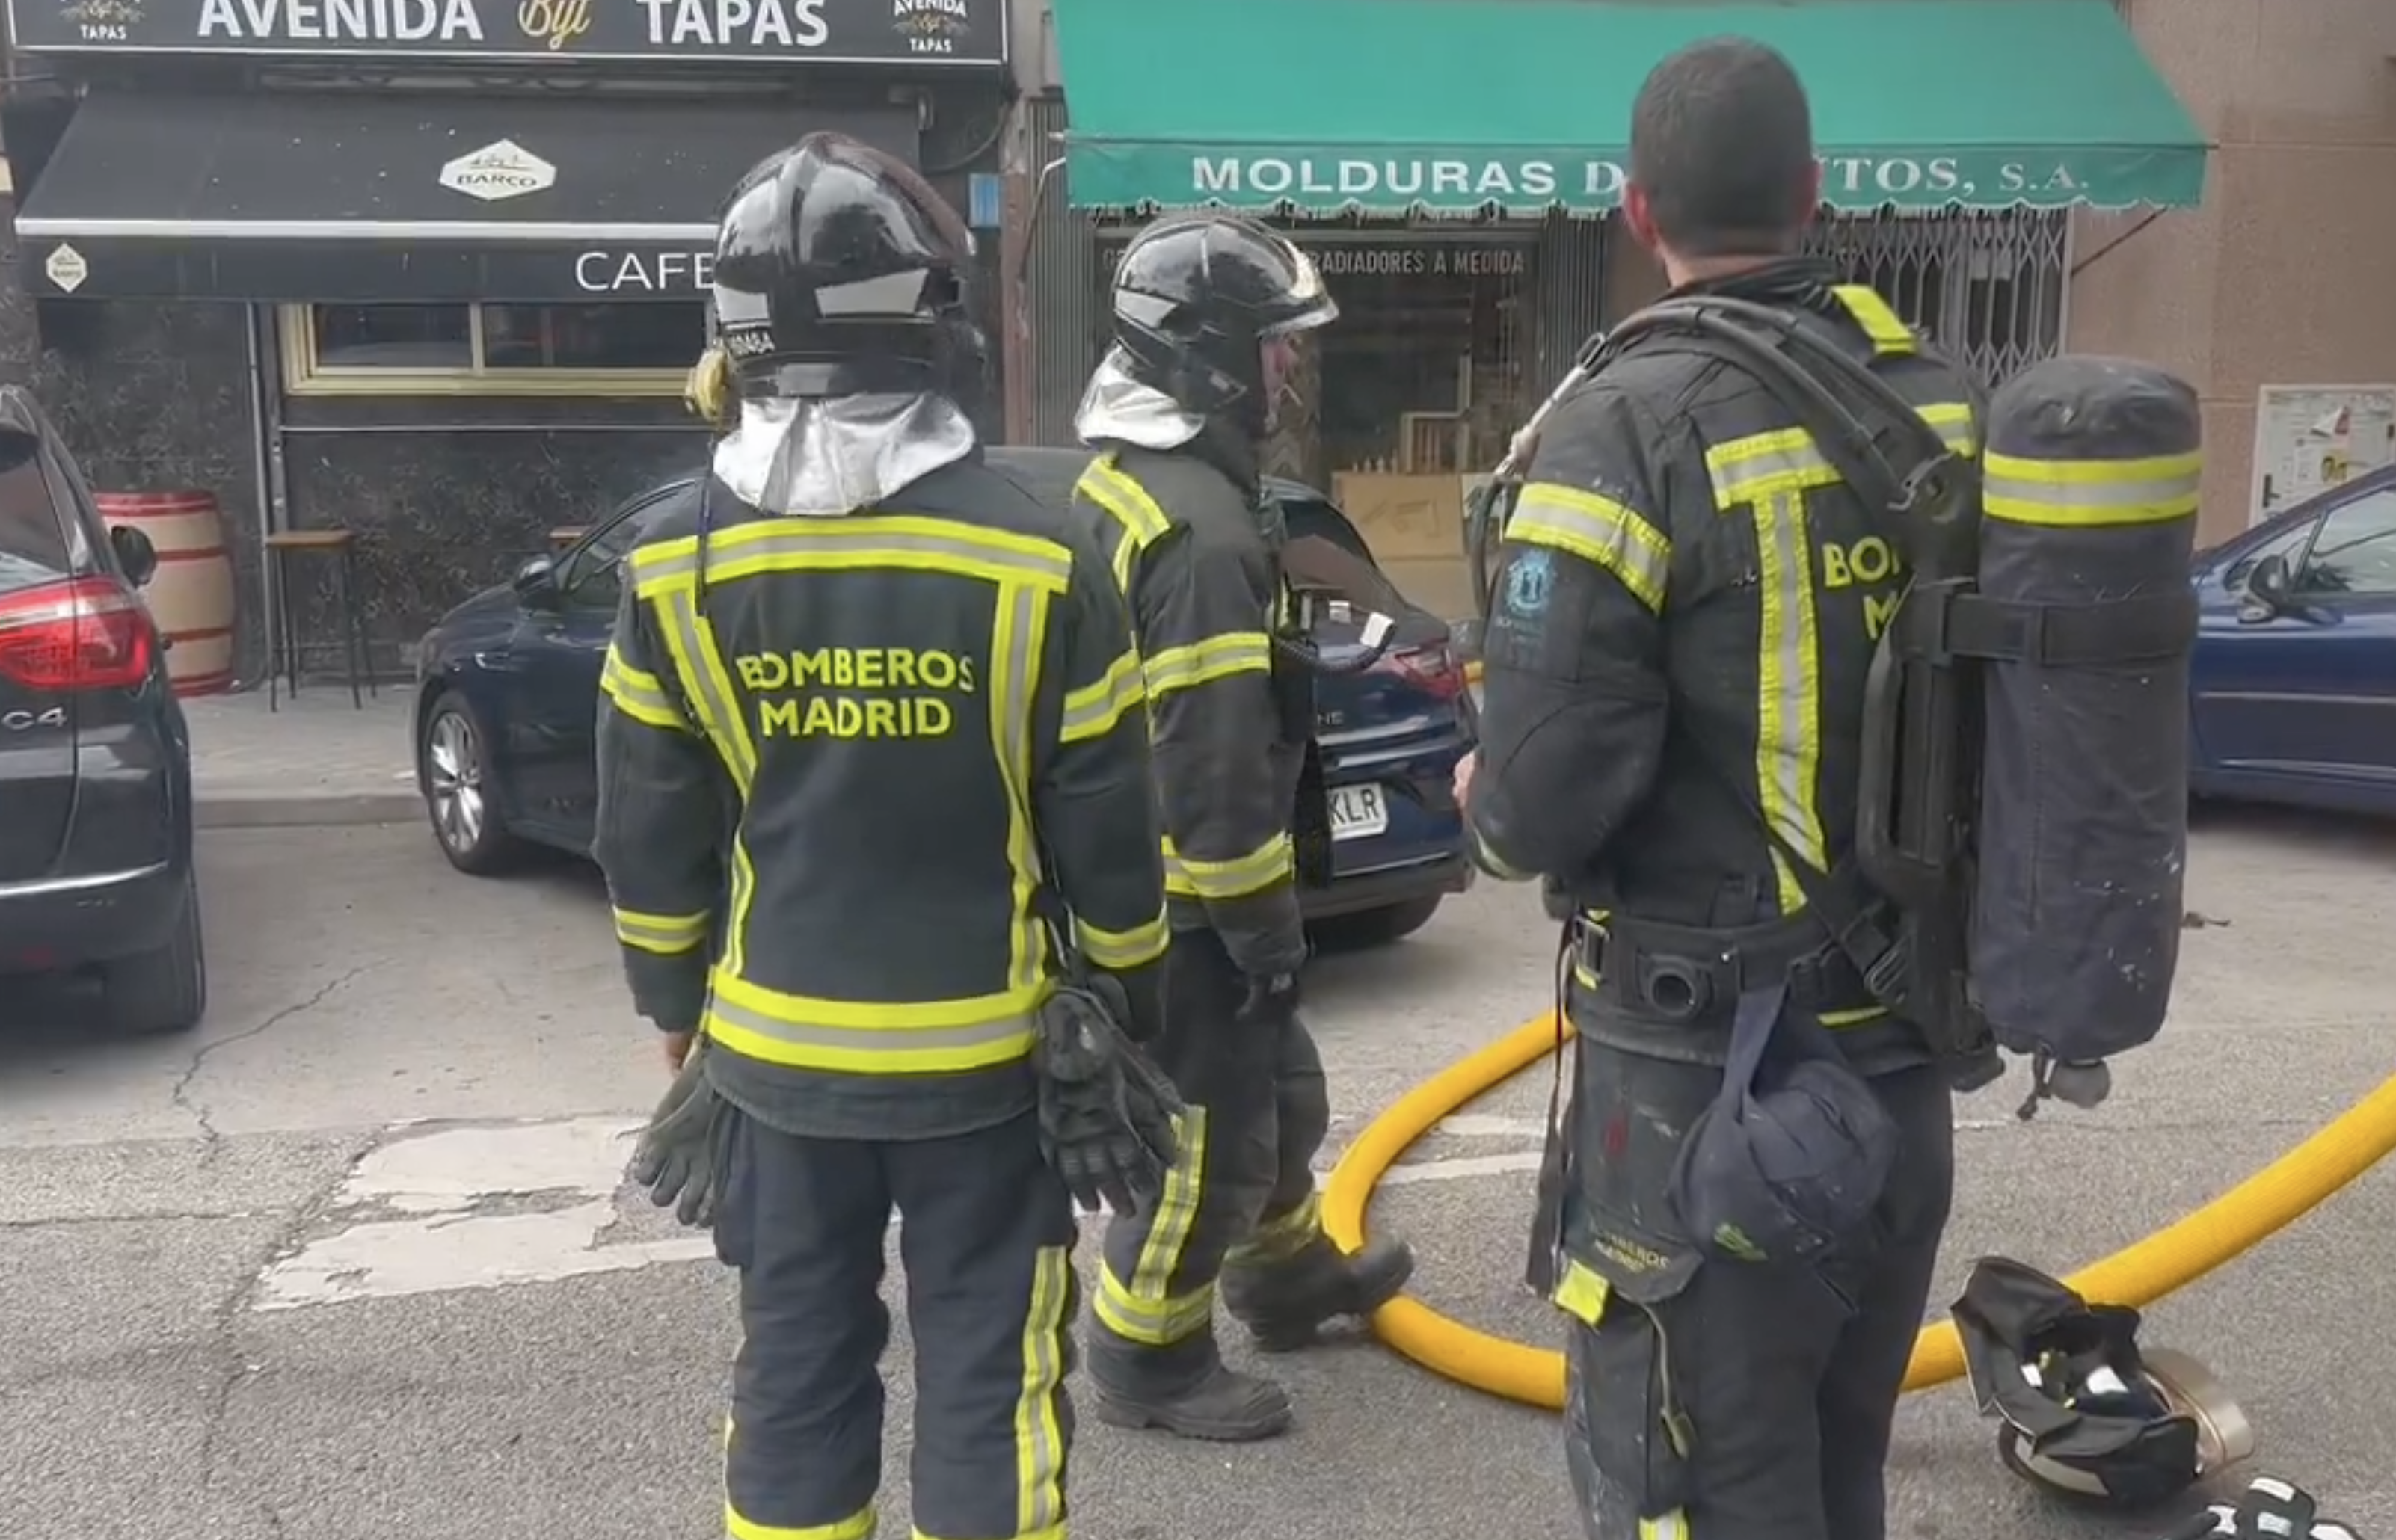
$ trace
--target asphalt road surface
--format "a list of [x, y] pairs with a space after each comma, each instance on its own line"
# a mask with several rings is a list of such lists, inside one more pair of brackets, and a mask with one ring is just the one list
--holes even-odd
[[[464, 1540], [534, 1533], [590, 1540], [695, 1540], [720, 1533], [714, 1433], [735, 1329], [728, 1281], [699, 1245], [617, 1188], [625, 1134], [662, 1084], [655, 1043], [626, 1008], [600, 892], [587, 873], [478, 883], [449, 872], [419, 829], [220, 831], [202, 847], [216, 998], [204, 1029], [182, 1042], [106, 1042], [73, 997], [12, 989], [0, 1055], [0, 1535], [232, 1540]], [[1976, 1255], [1997, 1251], [2059, 1270], [2106, 1253], [2240, 1179], [2396, 1069], [2388, 979], [2396, 838], [2353, 827], [2243, 817], [2199, 833], [2190, 903], [2214, 923], [2189, 933], [2176, 1021], [2162, 1043], [2124, 1065], [2110, 1106], [2015, 1123], [2017, 1079], [1960, 1109], [1962, 1184], [1942, 1301]], [[1552, 1420], [1441, 1382], [1364, 1342], [1332, 1346], [1287, 1365], [1302, 1420], [1284, 1441], [1230, 1451], [1088, 1427], [1074, 1467], [1078, 1532], [1116, 1540], [1307, 1535], [1321, 1540], [1575, 1534]], [[2261, 1429], [2260, 1469], [2309, 1484], [2365, 1534], [2396, 1534], [2396, 1172], [2381, 1171], [2257, 1252], [2153, 1310], [2147, 1335], [2209, 1360]], [[1524, 892], [1484, 886], [1394, 949], [1321, 964], [1311, 1006], [1334, 1077], [1339, 1142], [1416, 1080], [1542, 1007], [1548, 929]], [[1425, 1296], [1479, 1325], [1552, 1341], [1552, 1316], [1516, 1288], [1546, 1077], [1528, 1075], [1420, 1147], [1375, 1212], [1418, 1242]], [[1894, 1461], [1895, 1533], [1927, 1540], [2160, 1533], [2066, 1514], [2007, 1478], [1961, 1388], [1910, 1401]], [[895, 1464], [884, 1533], [906, 1533]]]

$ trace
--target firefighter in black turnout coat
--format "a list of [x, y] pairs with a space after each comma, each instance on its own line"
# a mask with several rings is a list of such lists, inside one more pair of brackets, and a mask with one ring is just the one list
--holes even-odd
[[1284, 238], [1247, 219], [1215, 215], [1163, 220], [1135, 238], [1122, 259], [1111, 295], [1114, 342], [1087, 388], [1075, 426], [1098, 454], [1075, 493], [1131, 602], [1150, 708], [1172, 931], [1161, 1063], [1187, 1101], [1178, 1162], [1156, 1201], [1111, 1224], [1094, 1298], [1090, 1361], [1096, 1414], [1111, 1423], [1231, 1442], [1270, 1437], [1289, 1425], [1290, 1402], [1277, 1384], [1225, 1368], [1214, 1334], [1216, 1293], [1267, 1351], [1302, 1347], [1328, 1319], [1376, 1309], [1404, 1284], [1412, 1254], [1394, 1244], [1343, 1257], [1321, 1231], [1311, 1166], [1329, 1121], [1322, 1062], [1297, 1012], [1297, 977], [1308, 953], [1298, 898], [1304, 851], [1328, 856], [1300, 830], [1328, 830], [1318, 783], [1302, 794], [1314, 726], [1311, 675], [1274, 638], [1292, 624], [1279, 508], [1262, 494], [1258, 454], [1298, 333], [1327, 324], [1338, 312], [1311, 261]]
[[857, 141], [825, 133], [762, 162], [733, 193], [718, 238], [712, 299], [739, 401], [701, 491], [651, 526], [625, 562], [624, 600], [603, 678], [598, 843], [636, 1004], [688, 1063], [644, 1143], [672, 1149], [634, 1173], [694, 1220], [712, 1216], [719, 1255], [739, 1272], [742, 1331], [725, 1439], [727, 1533], [861, 1540], [874, 1532], [883, 1454], [884, 1249], [897, 1210], [915, 1360], [912, 1514], [915, 1533], [961, 1540], [1065, 1535], [1076, 1225], [1068, 1188], [1044, 1155], [1045, 1085], [1032, 1056], [1061, 969], [1052, 927], [1104, 978], [1137, 1034], [1153, 1029], [1166, 927], [1140, 679], [1125, 610], [1103, 552], [1015, 483], [984, 466], [967, 412], [983, 364], [960, 283], [974, 268], [967, 231], [911, 169]]
[[[1545, 427], [1510, 526], [1485, 642], [1484, 747], [1458, 779], [1484, 864], [1499, 876], [1549, 878], [1574, 902], [1566, 1009], [1577, 1033], [1573, 1109], [1553, 1142], [1536, 1279], [1573, 1318], [1568, 1415], [1572, 1473], [1593, 1540], [1881, 1540], [1890, 1425], [1949, 1210], [1952, 1174], [1950, 1081], [1918, 1025], [1883, 1011], [1831, 940], [1808, 896], [1854, 845], [1867, 667], [1904, 580], [1889, 541], [1797, 416], [1729, 360], [1662, 333], [1635, 344], [1564, 399]], [[1793, 254], [1820, 193], [1806, 98], [1786, 60], [1758, 44], [1728, 39], [1691, 46], [1653, 71], [1634, 106], [1627, 216], [1680, 295], [1727, 295], [1773, 308], [1862, 362], [1964, 455], [1977, 431], [1969, 392], [1874, 295]], [[1854, 1094], [1884, 1109], [1898, 1152], [1867, 1228], [1820, 1257], [1721, 1259], [1677, 1220], [1674, 1167], [1690, 1127], [1721, 1092], [1736, 1007], [1760, 988], [1775, 1035], [1818, 1022]]]

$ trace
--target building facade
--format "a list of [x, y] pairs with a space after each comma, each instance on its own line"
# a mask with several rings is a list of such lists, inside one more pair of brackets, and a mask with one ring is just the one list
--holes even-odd
[[[2290, 496], [2284, 426], [2269, 422], [2272, 388], [2297, 385], [2290, 410], [2352, 398], [2389, 408], [2316, 463], [2318, 474], [2354, 473], [2396, 454], [2384, 427], [2395, 410], [2396, 296], [2380, 274], [2387, 202], [2370, 192], [2396, 181], [2396, 14], [2383, 0], [2327, 0], [2299, 7], [2241, 0], [1810, 0], [1775, 12], [1771, 40], [1797, 60], [1814, 91], [1831, 205], [1811, 237], [1853, 279], [1870, 284], [1989, 384], [2064, 349], [2137, 355], [2181, 372], [2204, 396], [2209, 457], [2203, 535], [2217, 540]], [[1087, 6], [1018, 7], [1015, 66], [1023, 98], [1005, 141], [1012, 216], [1009, 431], [1043, 442], [1067, 442], [1073, 403], [1099, 348], [1108, 259], [1135, 212], [1077, 206], [1069, 153], [1118, 196], [1165, 140], [1197, 150], [1188, 180], [1162, 206], [1219, 201], [1258, 208], [1313, 246], [1351, 317], [1326, 338], [1313, 447], [1283, 466], [1368, 491], [1391, 468], [1412, 472], [1433, 448], [1485, 471], [1503, 433], [1442, 431], [1444, 415], [1517, 422], [1567, 366], [1580, 339], [1660, 293], [1661, 276], [1606, 206], [1620, 170], [1599, 151], [1554, 179], [1556, 207], [1523, 208], [1524, 181], [1498, 180], [1496, 209], [1424, 183], [1412, 211], [1339, 209], [1392, 160], [1368, 140], [1379, 132], [1412, 143], [1460, 119], [1428, 85], [1439, 69], [1482, 123], [1532, 119], [1518, 104], [1560, 77], [1530, 33], [1563, 9], [1585, 13], [1562, 72], [1575, 78], [1581, 122], [1621, 134], [1634, 85], [1671, 34], [1719, 32], [1701, 0], [1659, 21], [1658, 8], [1453, 0], [1436, 9], [1473, 12], [1479, 42], [1444, 59], [1423, 40], [1366, 33], [1355, 0], [1294, 0], [1270, 20], [1231, 0], [1207, 14], [1216, 34], [1270, 29], [1253, 66], [1271, 85], [1177, 107], [1166, 86], [1121, 105], [1090, 43]], [[1378, 549], [1422, 569], [1422, 598], [1454, 611], [1462, 599], [1451, 519], [1460, 495], [1360, 518]], [[1970, 144], [2007, 135], [2042, 152], [2037, 165], [1972, 166]], [[1195, 62], [1207, 39], [1159, 33], [1155, 52]], [[1476, 252], [1469, 280], [1440, 270], [1439, 250]], [[1842, 33], [1884, 73], [1838, 63]], [[1939, 83], [1934, 91], [1888, 90], [1904, 76]], [[2105, 153], [2143, 134], [2146, 158]], [[1083, 97], [1100, 118], [1076, 126]]]
[[[964, 209], [994, 168], [1009, 89], [1005, 0], [12, 0], [13, 77], [3, 114], [14, 203], [0, 367], [34, 384], [98, 488], [205, 490], [221, 506], [238, 576], [242, 674], [260, 676], [269, 603], [260, 541], [269, 530], [347, 529], [356, 535], [376, 664], [395, 672], [429, 620], [622, 497], [699, 460], [704, 440], [679, 394], [710, 328], [705, 294], [716, 212], [735, 179], [760, 157], [816, 128], [841, 128], [901, 155]], [[296, 567], [291, 600], [306, 632], [331, 637], [323, 584]]]

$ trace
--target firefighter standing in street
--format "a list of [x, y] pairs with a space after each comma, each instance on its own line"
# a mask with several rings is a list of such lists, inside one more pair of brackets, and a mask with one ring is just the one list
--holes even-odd
[[[1563, 401], [1543, 430], [1511, 524], [1486, 632], [1483, 749], [1458, 778], [1483, 863], [1500, 877], [1551, 879], [1574, 899], [1566, 1010], [1577, 1032], [1572, 1111], [1552, 1141], [1535, 1279], [1574, 1317], [1568, 1358], [1571, 1470], [1592, 1540], [1882, 1540], [1890, 1427], [1950, 1203], [1952, 1152], [1949, 1071], [1916, 1024], [1882, 1010], [1808, 900], [1854, 843], [1868, 664], [1904, 581], [1888, 542], [1796, 413], [1720, 352], [1662, 335], [1633, 344]], [[1965, 456], [1976, 426], [1969, 391], [1873, 294], [1794, 254], [1821, 193], [1806, 98], [1788, 62], [1759, 44], [1728, 38], [1688, 46], [1652, 72], [1634, 105], [1626, 209], [1631, 231], [1659, 258], [1675, 293], [1751, 300], [1845, 351]], [[1682, 1230], [1674, 1207], [1682, 1145], [1724, 1088], [1736, 1015], [1762, 989], [1765, 1031], [1829, 1029], [1828, 1056], [1897, 1152], [1864, 1235], [1805, 1262], [1718, 1259]]]
[[1311, 673], [1274, 641], [1291, 623], [1279, 510], [1262, 491], [1258, 456], [1299, 335], [1338, 313], [1311, 261], [1284, 238], [1247, 219], [1214, 215], [1162, 220], [1135, 238], [1121, 259], [1111, 295], [1114, 342], [1085, 392], [1075, 427], [1098, 454], [1076, 487], [1130, 600], [1149, 698], [1172, 925], [1160, 1062], [1191, 1106], [1181, 1124], [1181, 1159], [1156, 1202], [1114, 1219], [1106, 1234], [1088, 1353], [1096, 1414], [1111, 1423], [1231, 1442], [1271, 1437], [1289, 1426], [1292, 1408], [1279, 1385], [1226, 1368], [1214, 1332], [1216, 1292], [1267, 1351], [1303, 1347], [1329, 1319], [1374, 1310], [1402, 1289], [1413, 1261], [1404, 1246], [1383, 1243], [1345, 1257], [1321, 1231], [1312, 1166], [1330, 1117], [1321, 1057], [1297, 1013], [1297, 977], [1308, 953], [1298, 899], [1303, 867], [1327, 858], [1327, 810], [1309, 764], [1314, 722]]
[[[1064, 928], [1136, 1037], [1155, 1024], [1166, 930], [1138, 657], [1105, 556], [1014, 482], [984, 467], [967, 414], [983, 359], [960, 285], [974, 260], [964, 225], [908, 167], [854, 140], [825, 133], [760, 163], [736, 190], [721, 225], [712, 284], [722, 347], [738, 381], [737, 415], [690, 506], [659, 518], [627, 558], [623, 604], [603, 679], [597, 844], [635, 1000], [684, 1071], [651, 1127], [634, 1174], [694, 1222], [712, 1218], [719, 1255], [739, 1272], [742, 1326], [726, 1438], [725, 1528], [738, 1539], [862, 1540], [873, 1533], [883, 1457], [884, 1252], [896, 1208], [915, 1359], [913, 1531], [945, 1540], [1065, 1536], [1076, 1224], [1035, 1048], [1060, 992], [1051, 929]], [[694, 379], [702, 410], [725, 399], [718, 365]]]

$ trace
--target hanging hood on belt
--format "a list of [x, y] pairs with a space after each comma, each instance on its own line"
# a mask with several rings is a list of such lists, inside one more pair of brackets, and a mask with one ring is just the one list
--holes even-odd
[[1155, 388], [1133, 378], [1126, 366], [1126, 356], [1120, 345], [1111, 346], [1092, 377], [1076, 411], [1073, 427], [1085, 444], [1113, 441], [1158, 451], [1176, 450], [1198, 437], [1207, 428], [1207, 419]]
[[925, 392], [817, 399], [773, 398], [742, 403], [739, 425], [715, 446], [712, 466], [716, 477], [744, 503], [773, 515], [835, 516], [881, 504], [909, 485], [973, 453], [978, 445], [975, 428], [960, 408], [943, 396]]

